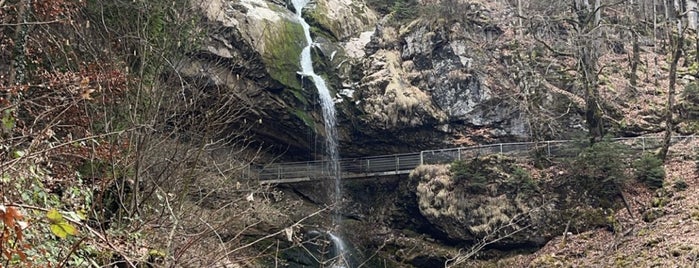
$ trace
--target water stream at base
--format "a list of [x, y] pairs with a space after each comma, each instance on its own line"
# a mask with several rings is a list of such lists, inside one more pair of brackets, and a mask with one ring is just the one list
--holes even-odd
[[[299, 73], [304, 76], [311, 77], [318, 91], [322, 108], [326, 138], [326, 154], [328, 158], [328, 169], [329, 175], [333, 180], [334, 189], [332, 195], [335, 207], [335, 209], [332, 214], [332, 226], [339, 230], [341, 216], [339, 211], [342, 192], [339, 165], [339, 154], [337, 137], [335, 108], [334, 103], [329, 90], [323, 78], [316, 74], [313, 68], [311, 56], [311, 49], [314, 44], [310, 34], [310, 26], [302, 16], [302, 10], [308, 4], [309, 0], [291, 0], [296, 12], [297, 18], [302, 26], [307, 44], [303, 49], [300, 56], [301, 71]], [[346, 260], [347, 248], [345, 243], [339, 235], [328, 232], [327, 233], [332, 242], [338, 261], [331, 267], [347, 267]]]

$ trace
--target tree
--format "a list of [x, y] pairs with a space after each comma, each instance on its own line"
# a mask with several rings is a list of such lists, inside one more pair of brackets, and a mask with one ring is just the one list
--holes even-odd
[[[77, 256], [97, 265], [140, 266], [186, 266], [207, 267], [242, 256], [258, 243], [271, 241], [293, 222], [264, 215], [279, 215], [271, 205], [272, 192], [249, 177], [249, 165], [261, 150], [251, 144], [246, 131], [254, 126], [255, 120], [246, 120], [254, 103], [232, 88], [183, 73], [183, 66], [199, 58], [214, 58], [198, 49], [208, 33], [199, 20], [200, 15], [189, 0], [115, 1], [89, 0], [0, 0], [0, 76], [10, 79], [0, 79], [0, 177], [9, 179], [0, 180], [0, 218], [5, 218], [6, 239], [0, 240], [0, 265], [49, 266], [85, 266], [70, 262]], [[221, 59], [205, 67], [222, 75], [235, 76], [224, 64], [243, 64]], [[260, 224], [279, 228], [255, 241], [247, 240]], [[28, 226], [19, 224], [20, 219], [35, 222]], [[139, 253], [146, 246], [154, 252]], [[46, 253], [32, 255], [24, 250]], [[128, 250], [114, 245], [128, 245]], [[87, 252], [106, 252], [97, 255]]]
[[660, 159], [664, 161], [667, 159], [671, 138], [673, 131], [673, 119], [675, 92], [677, 73], [677, 67], [680, 57], [682, 56], [684, 40], [684, 32], [687, 27], [683, 27], [682, 18], [680, 15], [682, 6], [676, 4], [676, 15], [672, 17], [676, 19], [677, 31], [673, 31], [671, 40], [673, 45], [672, 56], [669, 73], [669, 78], [667, 96], [667, 102], [665, 112], [665, 131], [662, 148], [658, 154]]
[[[540, 8], [545, 8], [544, 17], [536, 16], [529, 19], [536, 23], [530, 23], [533, 27], [530, 31], [539, 43], [556, 57], [561, 58], [566, 58], [575, 62], [575, 66], [566, 66], [575, 71], [576, 86], [582, 93], [585, 104], [584, 110], [586, 123], [591, 142], [599, 141], [605, 133], [603, 117], [604, 113], [599, 94], [599, 74], [601, 70], [599, 66], [599, 58], [605, 53], [602, 32], [606, 27], [602, 24], [602, 12], [604, 8], [615, 5], [620, 3], [611, 3], [602, 5], [599, 1], [575, 0], [568, 7], [572, 12], [565, 12], [565, 6], [560, 2]], [[570, 28], [570, 32], [555, 32], [547, 36], [540, 36], [542, 26], [557, 30]], [[565, 46], [569, 43], [576, 44], [573, 46]]]

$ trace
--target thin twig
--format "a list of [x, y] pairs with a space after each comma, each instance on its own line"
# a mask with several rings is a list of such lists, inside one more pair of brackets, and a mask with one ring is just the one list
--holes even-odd
[[[285, 231], [286, 228], [282, 228], [282, 229], [274, 233], [265, 236], [249, 243], [237, 248], [232, 250], [230, 253], [231, 254], [241, 250], [252, 246], [262, 241], [278, 235]], [[306, 216], [293, 224], [289, 227], [293, 227], [296, 226], [300, 224], [304, 221], [319, 214], [324, 211], [328, 210], [329, 206], [319, 210]]]
[[[53, 20], [51, 21], [46, 21], [34, 22], [30, 22], [14, 23], [0, 24], [0, 26], [4, 27], [7, 26], [11, 26], [30, 25], [40, 25], [51, 24], [61, 22], [65, 20]], [[1, 5], [3, 3], [1, 2], [0, 2]]]
[[70, 140], [43, 150], [38, 151], [29, 153], [25, 156], [8, 161], [4, 163], [0, 164], [0, 169], [4, 169], [6, 167], [10, 166], [23, 159], [33, 156], [42, 154], [58, 148], [74, 144], [77, 142], [85, 141], [97, 138], [105, 137], [122, 134], [122, 133], [133, 130], [140, 127], [136, 127], [126, 130], [116, 131], [102, 134], [94, 135], [88, 137]]
[[80, 239], [80, 240], [73, 244], [70, 251], [68, 253], [58, 267], [64, 267], [68, 261], [70, 256], [74, 254], [72, 253], [75, 253], [79, 246], [87, 237], [84, 237]]
[[[73, 219], [69, 217], [64, 217], [64, 219], [87, 230], [94, 235], [100, 240], [104, 242], [108, 245], [110, 249], [119, 254], [126, 262], [131, 268], [136, 268], [131, 259], [120, 251], [117, 247], [112, 244], [107, 237], [85, 224], [77, 220]], [[12, 203], [7, 206], [15, 206], [27, 209], [42, 211], [47, 212], [50, 210], [45, 208], [35, 206], [17, 203]]]

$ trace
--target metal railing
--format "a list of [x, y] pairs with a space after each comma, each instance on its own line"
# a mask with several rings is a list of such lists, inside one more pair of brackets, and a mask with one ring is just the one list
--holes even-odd
[[[460, 160], [471, 159], [476, 157], [497, 154], [502, 154], [517, 157], [529, 158], [536, 155], [547, 157], [574, 157], [584, 148], [589, 145], [585, 142], [574, 140], [551, 140], [553, 141], [504, 143], [423, 151], [412, 153], [384, 155], [367, 157], [343, 159], [339, 160], [339, 172], [341, 177], [369, 177], [373, 176], [408, 173], [419, 165], [428, 164], [445, 164]], [[306, 178], [310, 180], [329, 178], [331, 166], [329, 161], [316, 161], [275, 163], [257, 170], [258, 177], [262, 180], [292, 181], [298, 178]], [[640, 152], [659, 148], [662, 144], [663, 137], [634, 137], [632, 138], [615, 138], [610, 141], [624, 144], [627, 149]], [[670, 143], [693, 140], [696, 136], [673, 136]]]

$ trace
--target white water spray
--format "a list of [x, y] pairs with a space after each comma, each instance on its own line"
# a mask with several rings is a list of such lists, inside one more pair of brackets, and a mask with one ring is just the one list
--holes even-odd
[[[334, 179], [334, 191], [332, 194], [336, 208], [332, 215], [332, 226], [338, 228], [341, 220], [339, 210], [342, 192], [339, 165], [339, 154], [337, 138], [335, 108], [333, 100], [323, 78], [316, 74], [313, 68], [311, 56], [311, 49], [314, 43], [311, 37], [309, 25], [302, 16], [302, 10], [308, 4], [309, 0], [291, 0], [296, 12], [297, 18], [302, 26], [307, 44], [303, 49], [300, 56], [301, 71], [300, 75], [311, 77], [318, 91], [322, 108], [326, 138], [326, 153], [329, 159], [328, 164], [329, 176]], [[337, 235], [327, 232], [333, 243], [336, 254], [338, 259], [342, 260], [346, 259], [347, 249], [344, 241]], [[334, 267], [347, 267], [344, 261], [334, 265]]]

